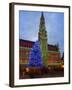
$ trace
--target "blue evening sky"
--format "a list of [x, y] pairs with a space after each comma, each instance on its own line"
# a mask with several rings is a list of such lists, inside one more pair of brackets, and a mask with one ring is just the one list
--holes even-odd
[[[54, 45], [59, 44], [59, 46], [61, 53], [64, 51], [64, 13], [54, 12], [45, 12], [43, 13], [45, 18], [45, 23], [47, 34], [48, 40], [48, 44], [50, 44]], [[31, 41], [35, 41], [38, 40], [39, 25], [40, 23], [41, 12], [28, 11], [24, 11], [20, 10], [19, 13], [19, 26], [20, 32], [19, 30], [20, 34], [19, 32], [20, 36], [19, 34], [20, 37], [18, 38]]]

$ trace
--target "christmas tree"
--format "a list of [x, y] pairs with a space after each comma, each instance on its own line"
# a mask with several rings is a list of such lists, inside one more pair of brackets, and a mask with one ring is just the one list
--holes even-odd
[[34, 44], [32, 49], [31, 50], [29, 57], [29, 65], [33, 67], [39, 67], [43, 66], [42, 53], [41, 54], [40, 42], [38, 41], [36, 41], [35, 44]]

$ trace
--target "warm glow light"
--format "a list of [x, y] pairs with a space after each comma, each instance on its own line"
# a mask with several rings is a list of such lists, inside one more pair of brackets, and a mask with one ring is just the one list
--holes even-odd
[[64, 65], [60, 66], [63, 68], [64, 68]]
[[26, 68], [26, 72], [29, 72], [29, 68]]

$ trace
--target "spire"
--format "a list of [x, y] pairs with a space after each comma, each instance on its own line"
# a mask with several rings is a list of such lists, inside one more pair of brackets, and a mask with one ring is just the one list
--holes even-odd
[[41, 16], [41, 20], [45, 21], [44, 20], [44, 16], [42, 11]]
[[45, 20], [43, 12], [42, 11], [40, 21], [40, 25], [39, 30], [40, 30], [44, 29], [45, 31]]

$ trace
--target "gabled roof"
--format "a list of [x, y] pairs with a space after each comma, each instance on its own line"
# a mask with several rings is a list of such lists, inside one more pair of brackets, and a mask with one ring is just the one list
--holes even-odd
[[[19, 45], [23, 47], [27, 47], [32, 48], [35, 42], [26, 40], [20, 39], [19, 41]], [[48, 50], [53, 51], [58, 51], [58, 47], [56, 45], [52, 45], [48, 44]]]

